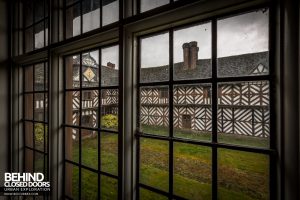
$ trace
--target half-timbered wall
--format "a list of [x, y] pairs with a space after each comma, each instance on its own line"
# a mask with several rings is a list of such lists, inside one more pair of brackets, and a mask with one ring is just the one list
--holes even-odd
[[[269, 86], [268, 82], [242, 82], [244, 83], [234, 84], [228, 83], [219, 85], [218, 98], [218, 133], [246, 135], [261, 137], [269, 137]], [[201, 133], [211, 132], [212, 125], [211, 100], [211, 90], [210, 85], [191, 85], [187, 86], [182, 86], [174, 87], [174, 128], [184, 129], [183, 124], [183, 118], [187, 115], [191, 116], [191, 130]], [[168, 98], [161, 98], [160, 92], [166, 88], [142, 88], [141, 93], [141, 123], [145, 125], [168, 126], [169, 104]]]
[[[101, 115], [112, 114], [117, 115], [118, 113], [118, 90], [114, 89], [105, 89], [107, 90], [102, 90], [101, 99], [101, 111], [102, 109]], [[94, 90], [90, 92], [92, 92], [91, 99], [82, 99], [82, 116], [92, 116], [93, 119], [91, 127], [96, 127], [98, 122], [97, 121], [97, 109], [99, 101], [98, 94], [98, 90]], [[79, 122], [80, 95], [80, 91], [76, 91], [74, 92], [73, 93], [73, 124], [78, 124]]]

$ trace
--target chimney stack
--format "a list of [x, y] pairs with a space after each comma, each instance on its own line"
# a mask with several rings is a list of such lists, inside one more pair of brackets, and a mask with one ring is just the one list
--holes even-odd
[[197, 42], [195, 41], [193, 41], [189, 43], [184, 43], [182, 47], [183, 49], [183, 59], [184, 57], [183, 69], [195, 69], [197, 65], [198, 55], [199, 47], [197, 47]]
[[110, 62], [108, 62], [107, 65], [107, 67], [114, 69], [115, 69], [115, 64], [114, 64]]
[[183, 67], [184, 69], [188, 69], [190, 64], [189, 60], [191, 59], [189, 59], [190, 55], [189, 57], [190, 52], [189, 47], [189, 43], [184, 43], [182, 47], [183, 49], [183, 56], [184, 60]]
[[199, 47], [197, 47], [197, 42], [195, 41], [193, 41], [189, 43], [190, 45], [190, 69], [195, 69], [197, 65], [198, 55]]

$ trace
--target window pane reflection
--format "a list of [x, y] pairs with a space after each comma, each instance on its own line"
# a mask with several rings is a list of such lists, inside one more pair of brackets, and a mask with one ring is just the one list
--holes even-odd
[[144, 12], [160, 6], [167, 4], [171, 1], [169, 0], [140, 0], [141, 2], [141, 12]]
[[103, 9], [102, 7], [103, 12], [102, 19], [103, 20], [102, 23], [103, 26], [110, 24], [119, 20], [119, 0], [103, 0], [102, 3]]

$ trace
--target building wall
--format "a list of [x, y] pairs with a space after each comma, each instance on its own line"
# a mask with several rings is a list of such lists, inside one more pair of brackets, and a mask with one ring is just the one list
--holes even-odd
[[[235, 134], [262, 137], [269, 137], [269, 86], [267, 82], [251, 82], [253, 83], [225, 84], [219, 85], [218, 98], [219, 109], [218, 114], [218, 131], [221, 133]], [[178, 86], [174, 87], [174, 128], [183, 129], [188, 129], [185, 124], [190, 123], [190, 129], [199, 133], [212, 132], [211, 88], [210, 85], [193, 85], [191, 86]], [[168, 93], [168, 88], [143, 88], [141, 91], [141, 122], [143, 125], [164, 126], [169, 126], [169, 102], [168, 95], [163, 94], [166, 90]], [[191, 122], [187, 122], [187, 115]]]

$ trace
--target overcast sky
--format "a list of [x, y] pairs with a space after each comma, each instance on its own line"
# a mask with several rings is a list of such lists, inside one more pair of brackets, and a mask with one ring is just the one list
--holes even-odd
[[[218, 31], [217, 35], [218, 39], [218, 57], [223, 57], [248, 53], [267, 51], [268, 49], [268, 11], [264, 12], [258, 11], [221, 20], [218, 21]], [[211, 58], [211, 26], [209, 23], [199, 25], [174, 31], [174, 62], [183, 62], [183, 55], [182, 44], [186, 42], [194, 41], [198, 42], [199, 51], [198, 55], [199, 59]], [[143, 39], [142, 41], [141, 56], [142, 58], [141, 63], [142, 67], [150, 67], [168, 65], [169, 61], [169, 48], [168, 33], [163, 34]]]
[[[119, 54], [119, 50], [117, 45], [115, 46], [104, 48], [102, 48], [101, 56], [102, 64], [103, 66], [107, 66], [107, 63], [109, 62], [114, 63], [117, 69], [119, 68], [118, 64]], [[99, 63], [99, 51], [97, 50], [95, 51], [90, 52], [90, 54], [96, 61], [98, 65]]]
[[[217, 35], [218, 41], [217, 40], [218, 47], [217, 51], [218, 57], [223, 57], [248, 53], [267, 51], [268, 49], [268, 11], [258, 11], [224, 19], [218, 21], [218, 31]], [[199, 59], [204, 59], [211, 58], [211, 23], [205, 23], [203, 24], [195, 25], [191, 27], [175, 30], [174, 35], [174, 63], [183, 61], [183, 54], [182, 45], [186, 42], [197, 41], [199, 49], [198, 56]], [[169, 38], [168, 33], [162, 34], [143, 39], [141, 43], [141, 63], [142, 67], [153, 67], [165, 65], [168, 65], [169, 61]], [[106, 65], [109, 62], [115, 63], [118, 69], [118, 46], [107, 48], [102, 50], [102, 65]], [[97, 61], [98, 59], [98, 53], [90, 53]]]

